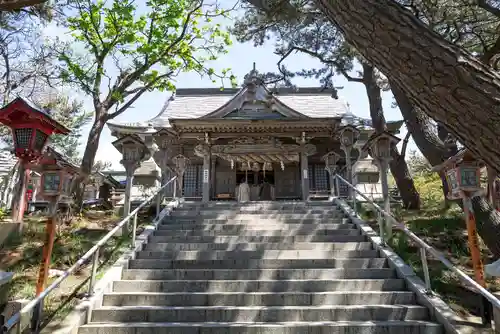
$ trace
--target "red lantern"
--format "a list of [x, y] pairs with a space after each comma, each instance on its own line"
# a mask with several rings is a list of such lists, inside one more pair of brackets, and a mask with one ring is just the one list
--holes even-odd
[[50, 135], [55, 134], [67, 134], [71, 131], [65, 127], [50, 116], [49, 112], [36, 106], [22, 98], [17, 98], [0, 110], [0, 123], [1, 123], [11, 128], [13, 138], [15, 155], [24, 162], [32, 162], [40, 157]]

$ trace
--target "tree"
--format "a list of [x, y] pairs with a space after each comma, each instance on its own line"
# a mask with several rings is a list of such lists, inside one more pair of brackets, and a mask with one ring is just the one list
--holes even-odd
[[[54, 54], [48, 46], [43, 40], [40, 27], [45, 24], [46, 19], [35, 16], [32, 12], [23, 11], [17, 12], [1, 13], [0, 20], [0, 93], [2, 97], [2, 103], [6, 104], [17, 95], [22, 95], [28, 98], [37, 93], [46, 90], [46, 83], [55, 78], [54, 67], [51, 62], [54, 60]], [[43, 13], [44, 17], [50, 15], [47, 13]]]
[[[500, 139], [500, 76], [491, 69], [489, 65], [482, 62], [466, 51], [446, 40], [434, 32], [400, 4], [393, 0], [352, 0], [348, 1], [330, 0], [314, 0], [315, 4], [342, 32], [345, 39], [372, 64], [399, 85], [415, 106], [437, 121], [443, 123], [463, 144], [477, 155], [482, 157], [488, 164], [500, 172], [500, 145], [491, 145]], [[255, 0], [248, 1], [272, 15], [289, 11], [293, 13], [294, 7], [284, 1], [276, 1], [271, 3]]]
[[92, 117], [93, 113], [84, 110], [82, 101], [72, 100], [67, 96], [55, 90], [45, 94], [39, 94], [33, 97], [34, 102], [42, 108], [49, 110], [53, 118], [71, 130], [70, 134], [66, 135], [54, 135], [50, 137], [50, 145], [52, 146], [72, 162], [77, 164], [80, 163], [81, 158], [79, 150], [82, 128], [89, 123]]
[[[298, 4], [302, 9], [301, 15], [288, 16], [283, 14], [276, 16], [268, 16], [252, 7], [248, 8], [244, 15], [236, 21], [233, 31], [240, 41], [248, 41], [253, 40], [256, 45], [261, 45], [271, 36], [277, 37], [276, 53], [281, 56], [278, 66], [282, 79], [290, 85], [295, 76], [318, 78], [325, 88], [334, 89], [333, 78], [336, 74], [343, 75], [348, 81], [363, 84], [368, 97], [371, 119], [376, 132], [382, 132], [387, 129], [383, 110], [381, 92], [387, 86], [386, 81], [371, 64], [358, 55], [345, 41], [336, 27], [329, 22], [325, 16], [317, 11], [314, 7], [302, 2]], [[418, 209], [420, 205], [419, 194], [415, 187], [403, 154], [399, 153], [397, 148], [393, 148], [391, 154], [393, 159], [390, 163], [390, 169], [395, 180], [405, 206], [410, 209]], [[284, 60], [294, 52], [301, 52], [316, 58], [324, 65], [320, 68], [306, 69], [296, 72], [289, 71], [283, 64]], [[352, 73], [356, 57], [362, 64], [362, 71], [357, 75]], [[279, 79], [280, 75], [275, 75]]]
[[227, 15], [228, 11], [213, 5], [208, 5], [202, 0], [191, 1], [181, 0], [152, 0], [142, 3], [141, 9], [134, 0], [112, 0], [110, 4], [100, 0], [74, 0], [68, 7], [67, 27], [78, 44], [78, 48], [88, 51], [83, 54], [73, 47], [69, 46], [58, 51], [63, 80], [76, 86], [93, 100], [94, 117], [81, 165], [83, 174], [90, 174], [98, 147], [101, 133], [106, 122], [120, 115], [133, 105], [144, 93], [154, 90], [173, 90], [175, 77], [181, 72], [194, 71], [212, 78], [234, 78], [227, 69], [217, 74], [213, 69], [206, 66], [206, 62], [217, 58], [231, 43], [228, 33], [223, 31], [220, 24], [213, 23], [213, 20]]

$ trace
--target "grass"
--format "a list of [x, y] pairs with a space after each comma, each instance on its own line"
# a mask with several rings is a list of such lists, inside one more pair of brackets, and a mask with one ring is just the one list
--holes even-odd
[[[34, 299], [39, 268], [42, 257], [42, 250], [45, 238], [45, 218], [38, 216], [34, 216], [25, 218], [25, 224], [22, 235], [15, 234], [8, 238], [0, 252], [0, 270], [13, 272], [14, 276], [11, 282], [7, 287], [9, 300]], [[50, 268], [63, 271], [69, 268], [99, 240], [113, 228], [120, 219], [110, 212], [96, 211], [88, 211], [81, 216], [73, 219], [70, 223], [58, 227], [57, 233], [54, 245]], [[90, 260], [76, 272], [61, 283], [61, 285], [48, 296], [44, 304], [44, 313], [46, 321], [53, 319], [56, 314], [58, 319], [66, 315], [88, 289], [88, 280], [91, 270]], [[128, 246], [129, 236], [112, 237], [100, 252], [100, 268], [101, 272], [116, 260]], [[139, 217], [139, 225], [150, 220], [146, 217]], [[47, 287], [58, 277], [49, 277]]]
[[[473, 278], [473, 272], [468, 245], [467, 232], [462, 210], [454, 204], [450, 209], [443, 209], [443, 205], [432, 201], [432, 205], [424, 205], [424, 209], [417, 211], [407, 211], [396, 208], [393, 213], [399, 221], [403, 223], [413, 232], [427, 243], [441, 252], [457, 267]], [[469, 286], [461, 282], [456, 275], [448, 269], [438, 260], [428, 254], [428, 261], [432, 290], [441, 296], [455, 312], [465, 317], [474, 316], [480, 316], [480, 298]], [[393, 236], [389, 243], [396, 253], [407, 263], [412, 267], [420, 278], [424, 279], [422, 265], [418, 246], [407, 237], [403, 232], [394, 230]], [[377, 232], [378, 227], [373, 213], [361, 207], [361, 214]], [[480, 240], [480, 246], [483, 260], [486, 264], [494, 261], [491, 254]], [[488, 289], [495, 291], [500, 290], [500, 281], [491, 278], [488, 282]]]

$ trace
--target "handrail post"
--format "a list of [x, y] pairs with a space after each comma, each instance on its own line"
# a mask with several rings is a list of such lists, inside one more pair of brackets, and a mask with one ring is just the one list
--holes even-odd
[[132, 233], [131, 237], [131, 241], [130, 248], [134, 249], [135, 247], [136, 240], [137, 228], [137, 218], [138, 213], [136, 212], [133, 219]]
[[339, 183], [340, 181], [336, 174], [335, 182], [335, 186], [337, 199], [338, 198], [340, 198], [340, 188]]
[[156, 215], [155, 220], [158, 219], [158, 218], [160, 214], [161, 203], [162, 199], [161, 192], [162, 191], [158, 192], [156, 200]]
[[353, 190], [352, 204], [353, 202], [352, 206], [353, 206], [354, 213], [357, 217], [357, 199], [356, 201], [357, 193], [354, 191]]
[[[41, 319], [43, 315], [43, 310], [44, 298], [37, 303], [33, 309], [33, 311], [31, 319], [31, 333], [34, 334], [38, 334], [40, 331]], [[21, 329], [21, 321], [19, 321], [18, 325], [17, 323], [18, 329], [18, 333]]]
[[381, 240], [381, 245], [384, 246], [386, 245], [385, 240], [385, 228], [384, 223], [385, 221], [383, 216], [381, 212], [379, 211], [376, 212], [378, 213], [377, 220], [379, 228], [379, 232]]
[[427, 253], [425, 248], [421, 247], [420, 248], [420, 256], [422, 264], [422, 267], [424, 278], [426, 290], [426, 294], [431, 295], [432, 295], [432, 288], [431, 284], [430, 275], [427, 258]]
[[94, 286], [98, 267], [99, 265], [99, 258], [100, 248], [97, 248], [97, 249], [93, 255], [92, 260], [91, 277], [90, 275], [88, 290], [88, 295], [89, 297], [93, 295]]

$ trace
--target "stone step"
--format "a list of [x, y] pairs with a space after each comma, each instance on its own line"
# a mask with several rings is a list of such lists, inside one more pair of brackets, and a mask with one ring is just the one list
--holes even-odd
[[276, 205], [269, 206], [265, 205], [251, 205], [229, 206], [209, 207], [211, 206], [201, 206], [197, 207], [183, 206], [175, 209], [175, 212], [196, 212], [203, 211], [208, 212], [233, 211], [258, 211], [258, 210], [271, 212], [282, 211], [305, 212], [315, 213], [330, 212], [337, 212], [342, 210], [340, 208], [333, 205], [327, 206], [312, 206], [282, 205]]
[[163, 306], [153, 307], [132, 306], [128, 307], [104, 307], [93, 310], [91, 322], [126, 322], [130, 323], [139, 322], [265, 322], [270, 323], [294, 320], [299, 321], [385, 321], [397, 320], [401, 321], [416, 320], [425, 320], [428, 315], [428, 311], [425, 307], [414, 305], [366, 305], [362, 306], [338, 305], [332, 306], [326, 305], [318, 306], [254, 306], [236, 307], [232, 306], [226, 307], [222, 306], [188, 307], [167, 307]]
[[289, 208], [277, 208], [269, 210], [270, 209], [255, 207], [241, 207], [243, 208], [215, 209], [203, 209], [205, 208], [197, 209], [178, 209], [171, 212], [175, 215], [194, 214], [227, 214], [240, 213], [257, 214], [261, 214], [265, 211], [265, 214], [280, 214], [284, 213], [291, 214], [336, 214], [343, 213], [342, 209], [332, 208], [295, 208], [297, 209]]
[[267, 230], [276, 230], [287, 231], [300, 229], [301, 231], [308, 230], [313, 231], [319, 229], [338, 229], [342, 230], [347, 229], [355, 229], [355, 224], [337, 224], [333, 223], [309, 224], [301, 224], [300, 222], [296, 224], [286, 224], [269, 221], [264, 221], [256, 220], [254, 221], [247, 221], [243, 223], [229, 222], [225, 222], [213, 223], [209, 222], [201, 223], [192, 223], [178, 224], [174, 222], [161, 224], [158, 226], [158, 230], [163, 231], [189, 230], [194, 231], [234, 232], [260, 230], [264, 228]]
[[306, 235], [284, 236], [277, 235], [269, 236], [247, 236], [243, 235], [235, 236], [186, 236], [182, 237], [170, 235], [164, 236], [158, 236], [154, 235], [149, 237], [149, 243], [168, 243], [172, 242], [201, 243], [238, 243], [242, 242], [255, 243], [283, 243], [306, 242], [362, 242], [366, 241], [366, 237], [362, 235], [348, 236], [350, 235], [322, 235], [312, 236]]
[[236, 224], [251, 225], [255, 224], [259, 225], [264, 224], [298, 225], [296, 224], [304, 225], [313, 224], [311, 225], [324, 224], [346, 224], [350, 223], [350, 219], [345, 217], [329, 218], [314, 218], [284, 219], [262, 218], [254, 218], [256, 219], [248, 218], [244, 219], [236, 218], [227, 218], [222, 217], [218, 218], [208, 218], [201, 216], [194, 217], [173, 217], [165, 219], [163, 225], [194, 224]]
[[80, 327], [79, 334], [244, 334], [318, 334], [322, 333], [335, 334], [444, 334], [443, 329], [441, 325], [435, 323], [423, 321], [372, 321], [368, 322], [364, 321], [327, 322], [323, 321], [317, 322], [291, 322], [273, 323], [259, 323], [255, 322], [243, 323], [215, 323], [213, 322], [205, 323], [92, 323]]
[[248, 259], [259, 259], [263, 258], [270, 259], [302, 259], [306, 258], [313, 259], [355, 258], [374, 258], [378, 257], [378, 251], [374, 250], [346, 251], [304, 250], [268, 250], [264, 247], [260, 250], [236, 250], [232, 251], [218, 250], [213, 251], [209, 250], [195, 251], [169, 251], [165, 252], [145, 251], [140, 251], [136, 253], [136, 259], [163, 259], [186, 260], [214, 260], [231, 259], [235, 260]]
[[231, 269], [193, 269], [189, 270], [183, 269], [127, 269], [123, 271], [122, 279], [127, 280], [278, 280], [283, 279], [287, 280], [294, 279], [379, 279], [396, 278], [396, 273], [394, 269], [387, 268], [377, 269], [331, 269], [241, 269], [237, 270]]
[[263, 259], [233, 259], [211, 260], [203, 260], [199, 259], [193, 260], [171, 260], [149, 259], [138, 259], [129, 261], [129, 269], [210, 269], [273, 269], [277, 268], [300, 269], [339, 268], [344, 268], [348, 269], [357, 268], [383, 268], [387, 266], [387, 260], [384, 258], [358, 258], [336, 259], [327, 258], [325, 259], [317, 259], [313, 258], [289, 260], [287, 259], [266, 259], [263, 255]]
[[174, 212], [170, 217], [171, 220], [179, 218], [195, 218], [200, 217], [212, 219], [241, 219], [239, 220], [248, 219], [273, 219], [277, 220], [296, 219], [331, 219], [344, 217], [344, 214], [340, 213], [336, 214], [312, 214], [290, 213], [278, 213], [274, 214], [270, 213], [262, 213], [266, 211], [258, 211], [254, 212], [247, 212], [243, 213], [233, 212], [219, 212], [215, 213], [207, 212], [199, 212], [201, 213], [191, 212], [179, 213]]
[[103, 306], [135, 306], [139, 305], [144, 306], [257, 306], [261, 305], [272, 306], [283, 306], [292, 305], [305, 306], [336, 305], [391, 305], [416, 304], [415, 294], [407, 291], [354, 291], [347, 292], [343, 291], [336, 291], [332, 292], [261, 292], [249, 293], [227, 292], [216, 292], [210, 293], [204, 292], [184, 293], [186, 292], [174, 293], [162, 293], [130, 292], [108, 293], [104, 294]]
[[405, 289], [405, 283], [403, 279], [353, 279], [321, 280], [309, 279], [311, 280], [212, 280], [190, 281], [183, 280], [175, 281], [131, 280], [123, 280], [113, 282], [113, 292], [187, 292], [191, 293], [196, 292], [283, 292], [289, 291], [312, 292], [341, 291], [401, 291]]
[[274, 236], [307, 235], [312, 236], [335, 235], [360, 235], [360, 231], [356, 229], [315, 229], [317, 230], [309, 229], [303, 229], [301, 228], [285, 230], [273, 229], [268, 229], [263, 225], [261, 230], [229, 230], [217, 231], [195, 230], [159, 230], [154, 232], [154, 236], [182, 236], [180, 237], [201, 236], [209, 237], [218, 236], [238, 236], [238, 235], [262, 237], [267, 236]]
[[174, 250], [178, 251], [179, 250], [197, 250], [195, 251], [204, 250], [246, 250], [250, 251], [263, 250], [339, 250], [345, 251], [362, 250], [373, 250], [373, 245], [369, 242], [339, 242], [335, 243], [329, 242], [301, 242], [261, 243], [236, 242], [214, 243], [208, 243], [184, 242], [174, 241], [176, 242], [164, 243], [148, 243], [142, 248], [146, 251], [157, 251], [161, 252]]

